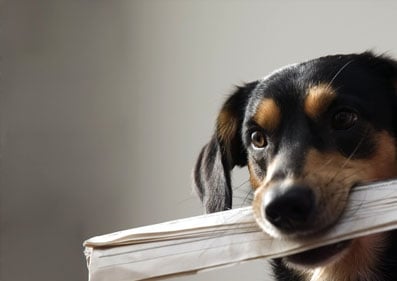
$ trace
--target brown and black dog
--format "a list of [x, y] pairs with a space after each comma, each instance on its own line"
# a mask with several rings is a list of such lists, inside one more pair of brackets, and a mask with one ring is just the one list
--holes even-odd
[[[251, 186], [254, 190], [253, 210], [263, 230], [275, 237], [285, 239], [304, 239], [322, 233], [334, 225], [344, 211], [350, 191], [358, 184], [397, 177], [396, 137], [397, 133], [397, 62], [387, 57], [367, 53], [327, 56], [283, 68], [262, 79], [238, 88], [225, 102], [218, 116], [214, 135], [200, 153], [194, 172], [195, 187], [208, 213], [232, 208], [232, 193], [230, 173], [234, 166], [248, 166]], [[277, 259], [272, 262], [276, 280], [295, 281], [330, 281], [397, 280], [397, 232], [392, 231], [346, 241], [288, 257]]]

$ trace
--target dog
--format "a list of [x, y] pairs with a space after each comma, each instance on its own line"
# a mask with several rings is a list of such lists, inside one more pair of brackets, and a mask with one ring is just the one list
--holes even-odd
[[[231, 170], [236, 166], [248, 166], [249, 181], [254, 193], [252, 204], [255, 217], [264, 231], [276, 238], [302, 240], [315, 236], [320, 236], [337, 222], [344, 210], [351, 190], [357, 185], [397, 177], [396, 137], [397, 133], [397, 62], [387, 56], [367, 52], [356, 54], [331, 55], [284, 67], [259, 80], [238, 87], [224, 103], [216, 120], [215, 132], [209, 142], [201, 150], [193, 172], [194, 186], [208, 213], [232, 209]], [[391, 231], [358, 238], [271, 261], [275, 279], [281, 281], [332, 281], [397, 280], [397, 231]]]

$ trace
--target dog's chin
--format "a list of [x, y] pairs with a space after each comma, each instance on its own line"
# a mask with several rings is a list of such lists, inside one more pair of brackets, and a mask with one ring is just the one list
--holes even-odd
[[[284, 263], [291, 268], [303, 270], [309, 270], [321, 267], [325, 267], [333, 264], [342, 259], [349, 250], [354, 240], [347, 240], [336, 243], [316, 248], [289, 256], [283, 258]], [[296, 233], [282, 233], [266, 224], [267, 227], [263, 227], [267, 233], [274, 237], [290, 240], [301, 241], [307, 238], [311, 239], [321, 237], [322, 234], [333, 225], [319, 229], [312, 229], [308, 231]]]
[[347, 240], [341, 242], [317, 248], [283, 258], [284, 262], [289, 266], [293, 268], [300, 269], [313, 269], [319, 267], [323, 267], [331, 264], [341, 259], [344, 255], [349, 250], [349, 246], [352, 244], [352, 240]]

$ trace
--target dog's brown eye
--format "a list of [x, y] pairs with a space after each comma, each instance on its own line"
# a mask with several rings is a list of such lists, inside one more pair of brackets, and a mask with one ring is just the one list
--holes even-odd
[[256, 131], [251, 134], [251, 140], [254, 147], [258, 148], [262, 148], [266, 146], [267, 144], [266, 138], [265, 137], [263, 133], [259, 131]]
[[343, 110], [338, 112], [333, 116], [332, 123], [332, 125], [333, 129], [338, 130], [345, 130], [351, 128], [356, 122], [358, 120], [358, 116], [355, 112], [347, 110]]

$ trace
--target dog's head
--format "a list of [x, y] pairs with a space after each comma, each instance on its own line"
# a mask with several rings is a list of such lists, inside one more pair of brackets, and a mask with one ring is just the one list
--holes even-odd
[[297, 238], [319, 233], [334, 224], [344, 210], [349, 193], [354, 186], [361, 183], [397, 176], [395, 136], [397, 131], [397, 64], [393, 60], [369, 53], [329, 56], [285, 67], [262, 79], [238, 88], [223, 105], [217, 120], [215, 134], [201, 152], [194, 171], [195, 185], [208, 213], [232, 208], [232, 194], [230, 173], [234, 166], [248, 166], [252, 188], [255, 190], [253, 204], [254, 212], [262, 228], [271, 235], [277, 237]]

